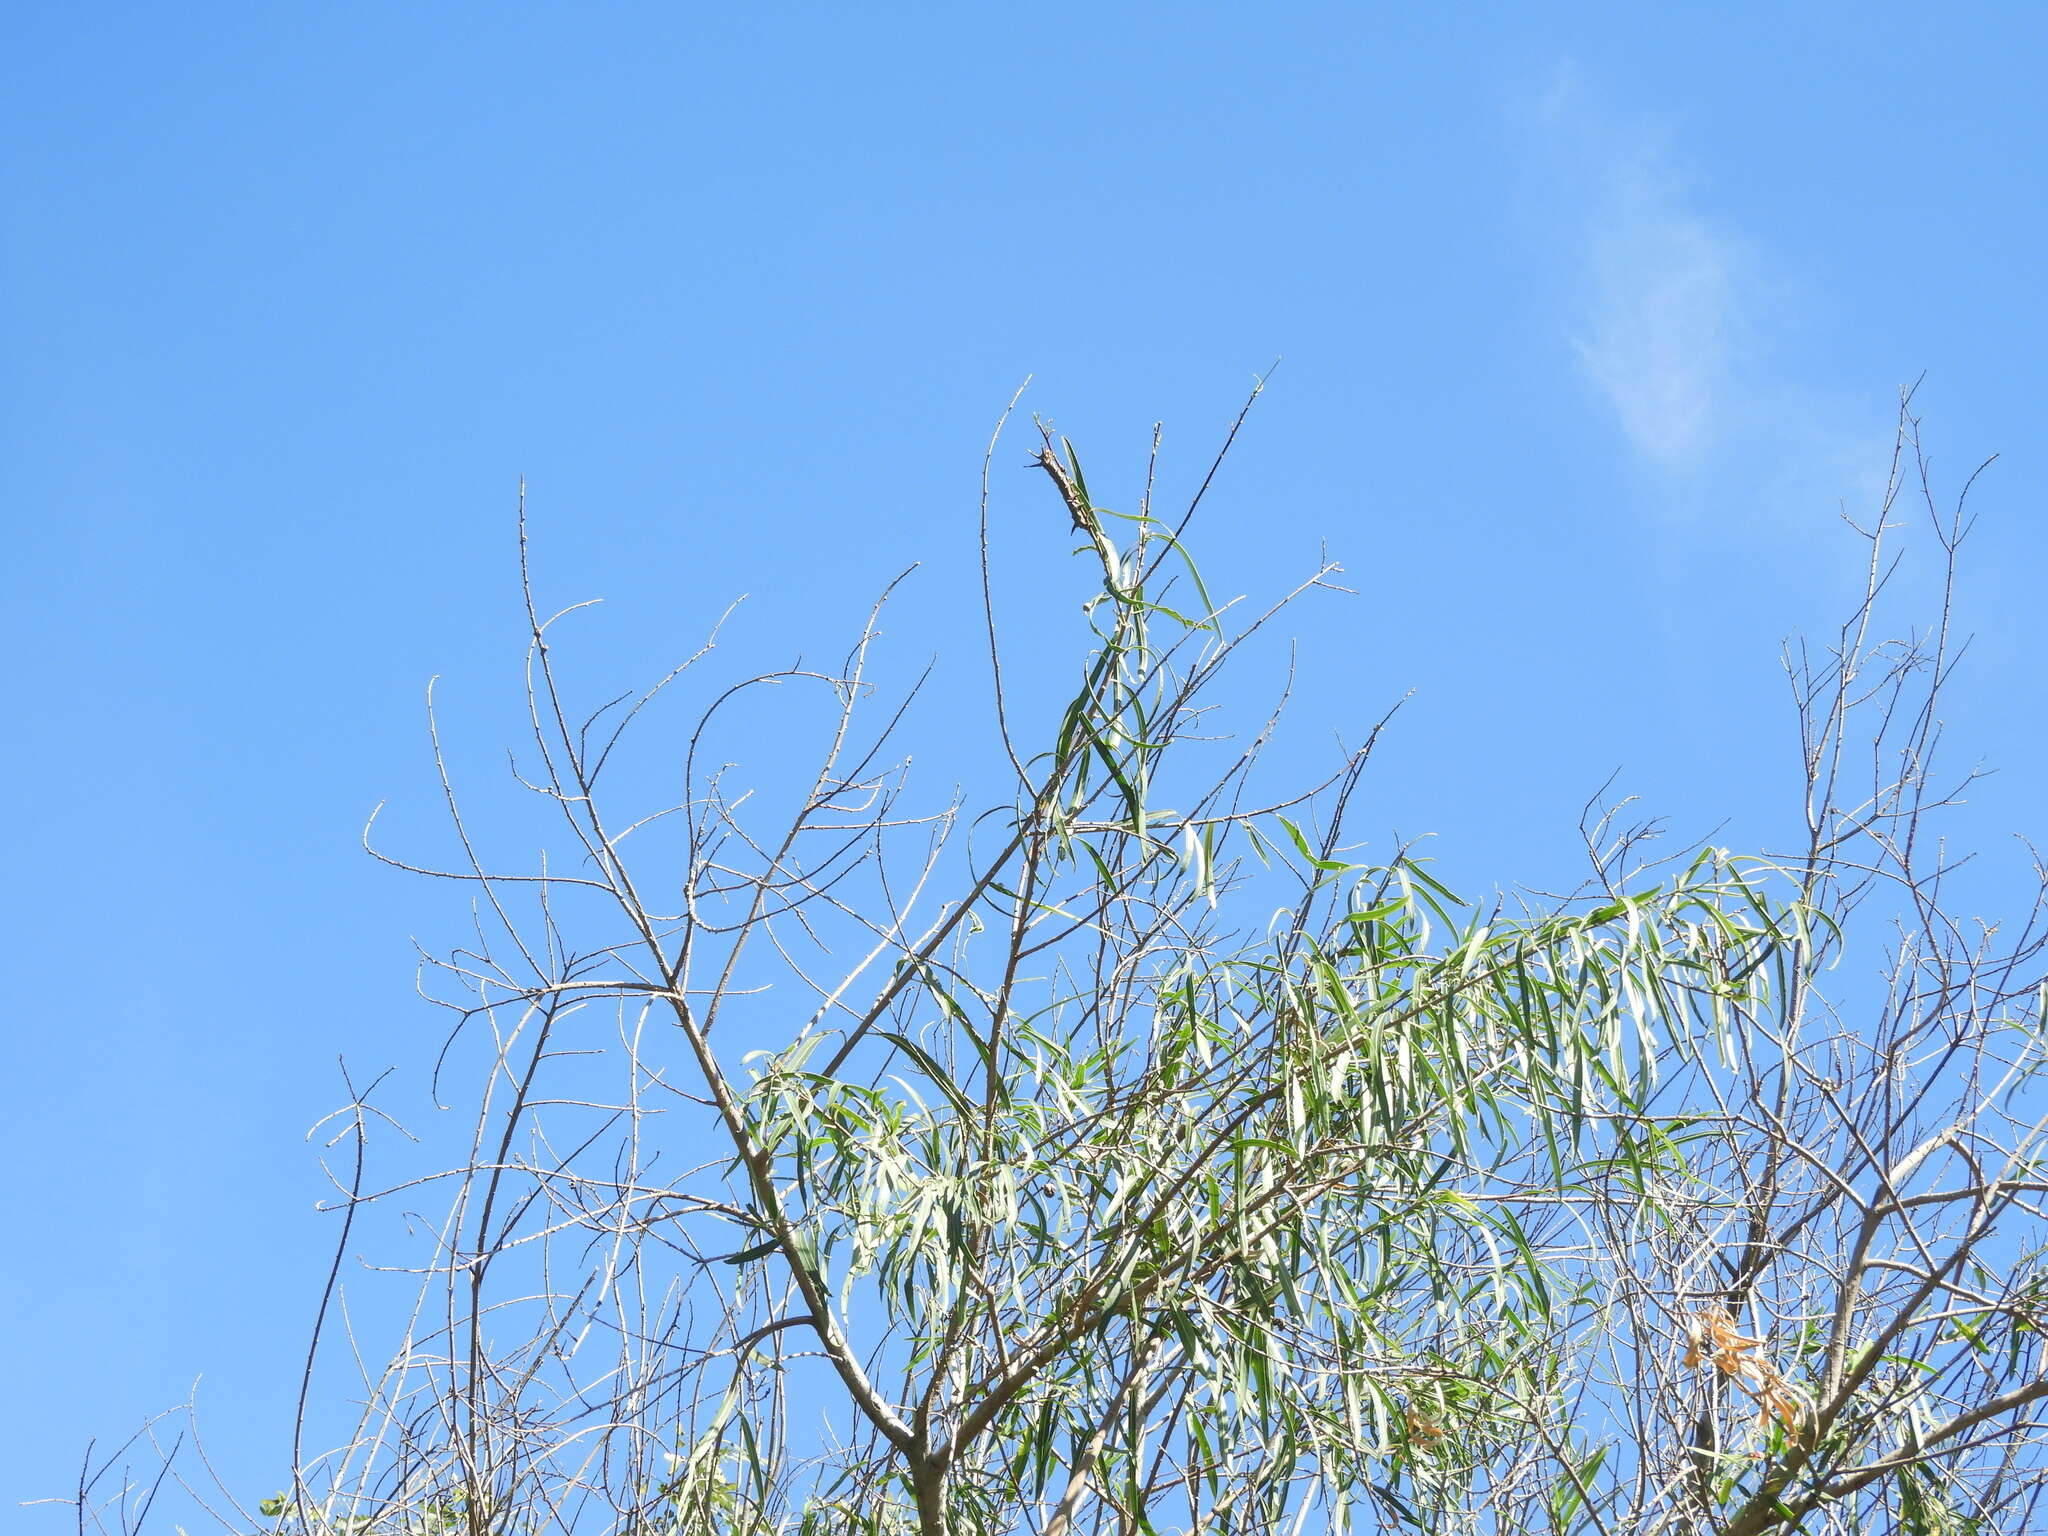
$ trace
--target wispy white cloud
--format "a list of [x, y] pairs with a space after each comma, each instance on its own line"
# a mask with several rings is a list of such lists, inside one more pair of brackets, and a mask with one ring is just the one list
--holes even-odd
[[1649, 192], [1633, 189], [1621, 195], [1591, 232], [1589, 256], [1590, 313], [1574, 344], [1589, 377], [1604, 394], [1633, 445], [1646, 458], [1666, 468], [1683, 469], [1698, 462], [1725, 429], [1730, 396], [1734, 388], [1741, 314], [1737, 246], [1709, 223]]
[[1696, 205], [1665, 147], [1669, 131], [1647, 122], [1619, 123], [1590, 107], [1573, 73], [1566, 71], [1546, 100], [1543, 113], [1562, 173], [1557, 192], [1574, 219], [1575, 266], [1580, 274], [1572, 341], [1588, 378], [1604, 397], [1633, 447], [1647, 460], [1665, 470], [1682, 471], [1700, 464], [1729, 429], [1747, 359], [1755, 268], [1749, 243]]
[[1657, 504], [1669, 514], [1690, 516], [1683, 508], [1790, 532], [1847, 505], [1866, 506], [1877, 494], [1888, 459], [1895, 379], [1827, 383], [1824, 360], [1811, 355], [1802, 341], [1825, 329], [1829, 307], [1817, 273], [1792, 271], [1770, 246], [1715, 207], [1711, 184], [1693, 168], [1713, 169], [1712, 145], [1686, 142], [1680, 116], [1631, 110], [1606, 102], [1567, 64], [1538, 105], [1539, 142], [1548, 147], [1538, 224], [1565, 277], [1563, 332], [1594, 398], [1610, 417], [1637, 459], [1664, 483]]

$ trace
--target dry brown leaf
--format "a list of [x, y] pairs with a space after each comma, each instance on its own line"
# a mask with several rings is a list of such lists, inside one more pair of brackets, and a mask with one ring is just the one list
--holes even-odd
[[1760, 1418], [1766, 1423], [1775, 1420], [1788, 1429], [1797, 1428], [1809, 1411], [1805, 1395], [1784, 1376], [1764, 1352], [1765, 1340], [1741, 1334], [1728, 1310], [1717, 1303], [1699, 1308], [1687, 1321], [1687, 1343], [1683, 1358], [1688, 1368], [1710, 1366], [1739, 1385], [1758, 1401]]

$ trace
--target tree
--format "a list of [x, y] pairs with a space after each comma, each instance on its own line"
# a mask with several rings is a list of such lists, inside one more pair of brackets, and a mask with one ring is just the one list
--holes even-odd
[[[1787, 652], [1803, 742], [1804, 843], [1789, 856], [1649, 858], [1652, 828], [1588, 817], [1589, 882], [1569, 898], [1461, 901], [1408, 849], [1370, 866], [1348, 856], [1346, 813], [1378, 728], [1319, 787], [1262, 799], [1254, 779], [1267, 726], [1235, 739], [1209, 718], [1215, 682], [1246, 640], [1335, 566], [1255, 616], [1212, 599], [1181, 541], [1190, 518], [1097, 506], [1072, 446], [1045, 429], [1033, 460], [1101, 576], [1072, 698], [1035, 730], [1019, 723], [992, 605], [988, 632], [1006, 780], [975, 801], [919, 810], [897, 742], [908, 704], [871, 687], [872, 618], [840, 668], [773, 670], [711, 696], [660, 756], [681, 787], [660, 802], [621, 765], [704, 651], [643, 693], [577, 705], [528, 578], [530, 740], [517, 771], [555, 827], [552, 855], [508, 872], [472, 836], [437, 736], [436, 759], [466, 862], [448, 870], [386, 860], [472, 889], [477, 936], [428, 967], [455, 1019], [439, 1080], [472, 1083], [470, 1150], [442, 1172], [372, 1185], [368, 1092], [338, 1117], [345, 1254], [365, 1214], [444, 1193], [413, 1324], [385, 1365], [362, 1371], [360, 1420], [337, 1451], [299, 1443], [291, 1487], [261, 1508], [278, 1532], [913, 1533], [922, 1536], [1190, 1531], [1983, 1532], [2038, 1528], [2048, 1284], [2041, 1262], [2043, 988], [2040, 902], [2010, 931], [1964, 924], [1945, 900], [1938, 698], [1961, 653], [1949, 621], [1965, 502], [1940, 509], [1905, 405], [1893, 477], [1864, 542], [1865, 595], [1826, 649]], [[758, 812], [715, 746], [723, 711], [774, 686], [822, 693], [824, 746], [779, 819]], [[1884, 639], [1894, 528], [1917, 499], [1945, 564], [1938, 624], [1919, 638]], [[322, 1303], [321, 1361], [378, 1360], [344, 1322], [338, 1282]], [[128, 1519], [137, 1499], [117, 1482], [80, 1520]], [[340, 1390], [309, 1360], [301, 1417]]]

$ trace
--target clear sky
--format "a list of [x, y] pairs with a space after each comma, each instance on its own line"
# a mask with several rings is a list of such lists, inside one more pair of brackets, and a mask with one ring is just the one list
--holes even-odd
[[[548, 591], [608, 599], [579, 640], [590, 668], [630, 681], [660, 671], [741, 591], [731, 648], [765, 660], [838, 646], [886, 579], [921, 560], [891, 631], [906, 666], [940, 654], [937, 701], [965, 723], [982, 682], [964, 601], [982, 443], [1013, 389], [1082, 443], [1103, 500], [1127, 503], [1154, 419], [1166, 422], [1169, 484], [1189, 484], [1257, 373], [1284, 357], [1196, 536], [1224, 586], [1265, 592], [1306, 570], [1325, 539], [1360, 593], [1305, 606], [1292, 752], [1306, 770], [1410, 689], [1363, 820], [1436, 840], [1445, 867], [1466, 884], [1547, 880], [1565, 868], [1578, 807], [1610, 773], [1687, 834], [1766, 842], [1790, 806], [1792, 742], [1776, 645], [1833, 615], [1853, 576], [1836, 511], [1870, 505], [1899, 385], [1913, 378], [1946, 483], [1996, 451], [1964, 602], [1980, 640], [1951, 731], [1959, 757], [1998, 769], [1972, 809], [1988, 843], [2043, 825], [2048, 350], [2047, 11], [2035, 4], [913, 5], [13, 3], [2, 25], [0, 428], [10, 786], [0, 1299], [10, 1376], [0, 1498], [61, 1493], [82, 1446], [199, 1387], [216, 1461], [250, 1497], [280, 1482], [299, 1350], [330, 1237], [305, 1128], [339, 1099], [336, 1060], [417, 1074], [440, 1023], [411, 993], [411, 941], [454, 943], [461, 903], [371, 865], [355, 844], [365, 813], [389, 797], [398, 835], [432, 825], [420, 696], [435, 673], [462, 743], [480, 755], [516, 734], [512, 503], [525, 474]], [[996, 464], [1012, 603], [1060, 615], [1075, 593], [1060, 518], [1014, 452]]]

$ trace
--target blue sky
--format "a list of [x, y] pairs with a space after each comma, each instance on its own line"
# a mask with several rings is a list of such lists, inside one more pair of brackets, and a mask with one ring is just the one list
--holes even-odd
[[[1968, 813], [1987, 845], [2043, 824], [2048, 347], [2044, 11], [2005, 5], [715, 7], [675, 4], [56, 5], [24, 2], [5, 17], [1, 426], [12, 823], [3, 1228], [16, 1237], [0, 1300], [29, 1418], [0, 1437], [0, 1497], [61, 1493], [81, 1446], [199, 1388], [217, 1461], [243, 1493], [276, 1485], [299, 1349], [329, 1240], [307, 1127], [339, 1098], [336, 1062], [417, 1071], [440, 1024], [411, 994], [411, 941], [454, 942], [461, 906], [369, 863], [355, 837], [380, 799], [399, 838], [433, 826], [420, 697], [435, 673], [459, 744], [481, 756], [517, 732], [514, 487], [526, 475], [547, 591], [608, 601], [578, 639], [591, 670], [633, 681], [687, 651], [730, 597], [752, 594], [726, 638], [740, 656], [836, 648], [889, 577], [921, 560], [891, 627], [906, 669], [937, 653], [942, 728], [981, 698], [966, 579], [982, 443], [1014, 388], [1084, 446], [1099, 494], [1128, 502], [1154, 420], [1165, 421], [1169, 486], [1190, 485], [1256, 373], [1284, 357], [1197, 534], [1208, 568], [1233, 590], [1272, 591], [1330, 548], [1360, 593], [1297, 612], [1301, 678], [1282, 761], [1310, 768], [1413, 690], [1370, 782], [1372, 825], [1429, 835], [1465, 884], [1545, 882], [1567, 869], [1577, 808], [1611, 774], [1686, 833], [1765, 843], [1791, 808], [1792, 739], [1776, 644], [1835, 613], [1855, 574], [1835, 513], [1870, 505], [1900, 384], [1917, 377], [1938, 474], [1950, 485], [1994, 451], [1964, 609], [1980, 641], [1951, 726], [1958, 756], [1996, 769]], [[1016, 453], [997, 462], [1008, 603], [1057, 616], [1076, 594], [1058, 519]], [[938, 729], [929, 771], [972, 768], [974, 748]]]

